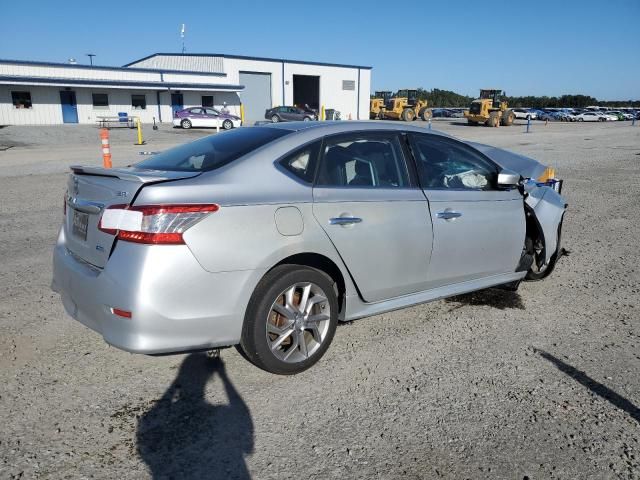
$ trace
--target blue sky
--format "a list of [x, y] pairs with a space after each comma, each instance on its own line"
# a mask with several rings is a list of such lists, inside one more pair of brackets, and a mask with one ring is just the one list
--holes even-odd
[[640, 99], [640, 0], [482, 0], [377, 2], [364, 0], [208, 1], [129, 1], [111, 0], [104, 2], [66, 0], [62, 1], [5, 1], [2, 9], [3, 39], [0, 43], [0, 58], [63, 62], [72, 56], [82, 63], [89, 63], [85, 53], [96, 53], [95, 64], [118, 66], [154, 52], [180, 52], [179, 28], [182, 22], [187, 26], [186, 44], [188, 53], [223, 53], [366, 65], [374, 66], [372, 89], [395, 89], [408, 87], [439, 88], [475, 96], [480, 87], [502, 87], [509, 95], [582, 93], [602, 99]]

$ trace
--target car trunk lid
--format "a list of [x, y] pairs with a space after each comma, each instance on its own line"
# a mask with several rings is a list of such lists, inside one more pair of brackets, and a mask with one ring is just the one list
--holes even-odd
[[135, 168], [109, 169], [94, 167], [72, 166], [67, 185], [66, 210], [64, 225], [67, 247], [73, 254], [88, 263], [100, 268], [105, 266], [115, 239], [114, 235], [99, 230], [98, 225], [104, 209], [114, 205], [127, 205], [132, 203], [140, 189], [146, 185], [197, 176], [201, 172], [187, 172], [148, 170]]

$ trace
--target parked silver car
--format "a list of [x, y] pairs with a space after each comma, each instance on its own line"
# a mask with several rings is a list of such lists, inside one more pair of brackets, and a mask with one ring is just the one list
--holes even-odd
[[69, 177], [64, 219], [54, 252], [53, 289], [60, 293], [66, 310], [71, 316], [101, 334], [108, 343], [133, 353], [160, 354], [238, 345], [244, 356], [261, 368], [278, 374], [294, 374], [319, 361], [331, 343], [338, 321], [351, 320], [497, 285], [516, 287], [523, 278], [539, 279], [551, 273], [558, 255], [562, 221], [566, 206], [546, 168], [532, 159], [484, 145], [460, 141], [445, 135], [404, 124], [380, 122], [298, 122], [237, 129], [173, 148], [127, 168], [109, 169], [74, 166]]

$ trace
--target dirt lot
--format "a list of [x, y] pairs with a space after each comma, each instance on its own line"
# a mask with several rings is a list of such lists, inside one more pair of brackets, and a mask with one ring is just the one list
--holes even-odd
[[[525, 134], [523, 125], [494, 129], [446, 122], [433, 125], [454, 135], [512, 149], [555, 166], [566, 181], [564, 193], [569, 205], [562, 238], [571, 255], [562, 258], [554, 275], [542, 282], [523, 284], [516, 294], [491, 289], [342, 325], [326, 357], [312, 370], [291, 378], [268, 375], [247, 363], [233, 350], [224, 350], [221, 362], [197, 355], [153, 358], [128, 354], [107, 346], [100, 337], [65, 316], [58, 297], [50, 291], [51, 251], [61, 219], [66, 166], [71, 163], [100, 163], [97, 130], [83, 127], [0, 128], [0, 157], [0, 478], [261, 478], [438, 478], [579, 479], [640, 478], [640, 186], [640, 127], [621, 122], [602, 124], [534, 124], [533, 133]], [[132, 131], [113, 133], [114, 164], [123, 165], [139, 158]], [[146, 150], [155, 151], [204, 133], [165, 129], [153, 133], [149, 128]]]

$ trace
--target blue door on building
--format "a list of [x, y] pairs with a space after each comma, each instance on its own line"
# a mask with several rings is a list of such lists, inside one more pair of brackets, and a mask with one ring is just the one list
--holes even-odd
[[179, 93], [172, 93], [171, 96], [171, 101], [172, 113], [173, 117], [175, 117], [175, 113], [178, 111], [182, 110], [184, 106], [183, 103], [183, 94]]
[[64, 123], [78, 123], [78, 116], [77, 107], [76, 96], [74, 91], [60, 91], [60, 97], [62, 110], [63, 120]]

